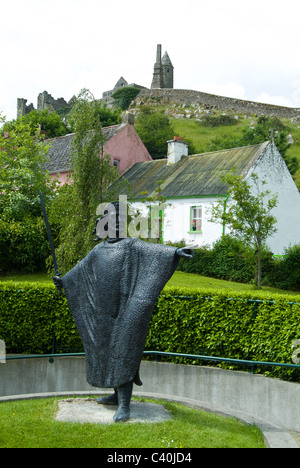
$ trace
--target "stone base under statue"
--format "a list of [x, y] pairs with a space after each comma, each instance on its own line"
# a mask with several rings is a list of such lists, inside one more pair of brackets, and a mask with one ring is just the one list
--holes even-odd
[[[59, 410], [56, 416], [56, 421], [68, 422], [110, 424], [114, 423], [113, 417], [118, 407], [114, 406], [99, 405], [93, 398], [70, 398], [68, 399], [59, 400]], [[171, 413], [165, 409], [163, 405], [134, 401], [132, 401], [130, 407], [130, 419], [125, 423], [158, 423], [172, 418]]]

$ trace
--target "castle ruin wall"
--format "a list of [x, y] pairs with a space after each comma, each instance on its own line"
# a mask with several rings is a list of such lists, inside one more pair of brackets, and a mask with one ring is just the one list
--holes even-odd
[[161, 104], [165, 103], [167, 104], [171, 102], [179, 105], [196, 106], [202, 106], [213, 109], [213, 108], [228, 111], [233, 111], [237, 113], [260, 116], [261, 115], [273, 117], [288, 118], [293, 118], [300, 117], [300, 108], [292, 108], [238, 99], [210, 94], [198, 91], [179, 89], [143, 89], [137, 96], [133, 105], [136, 103], [149, 100], [156, 101]]

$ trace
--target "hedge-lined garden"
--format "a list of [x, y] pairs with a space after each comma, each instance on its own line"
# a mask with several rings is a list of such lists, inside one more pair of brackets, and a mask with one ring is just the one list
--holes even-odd
[[[178, 289], [166, 287], [159, 298], [153, 314], [146, 344], [146, 350], [214, 356], [246, 360], [292, 363], [293, 341], [300, 338], [300, 296], [284, 296], [255, 292], [232, 292], [229, 297], [226, 291]], [[82, 346], [64, 295], [59, 296], [54, 286], [41, 283], [22, 283], [6, 282], [0, 284], [0, 339], [5, 340], [7, 352], [48, 353], [52, 350], [53, 329], [56, 337], [56, 352], [82, 351]], [[300, 381], [300, 371], [283, 368], [267, 368], [263, 366], [258, 372], [267, 372], [273, 376], [296, 381]], [[180, 362], [192, 363], [182, 358]]]

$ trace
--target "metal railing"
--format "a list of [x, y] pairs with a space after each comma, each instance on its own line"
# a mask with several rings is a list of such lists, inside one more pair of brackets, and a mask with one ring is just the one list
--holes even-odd
[[[250, 368], [251, 373], [254, 373], [256, 367], [266, 366], [271, 367], [281, 367], [300, 370], [300, 365], [296, 364], [261, 361], [244, 360], [238, 359], [221, 357], [213, 356], [199, 355], [178, 353], [157, 351], [153, 351], [144, 351], [144, 356], [148, 356], [157, 358], [158, 356], [163, 357], [172, 357], [203, 361], [233, 364], [234, 365], [248, 367]], [[55, 358], [70, 357], [84, 357], [86, 353], [62, 353], [60, 354], [51, 354], [29, 355], [6, 356], [6, 361], [13, 360], [28, 359], [45, 358], [49, 358], [49, 362], [53, 363]]]

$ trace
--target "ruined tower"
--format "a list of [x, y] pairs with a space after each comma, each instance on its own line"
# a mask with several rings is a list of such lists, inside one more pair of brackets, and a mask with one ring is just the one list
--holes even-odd
[[167, 52], [161, 58], [161, 45], [158, 43], [157, 48], [156, 59], [151, 87], [152, 89], [157, 88], [173, 88], [174, 84], [174, 80], [173, 75], [174, 68]]
[[162, 57], [163, 77], [163, 82], [164, 88], [173, 88], [174, 86], [173, 72], [174, 68], [167, 52], [166, 51], [163, 57]]

